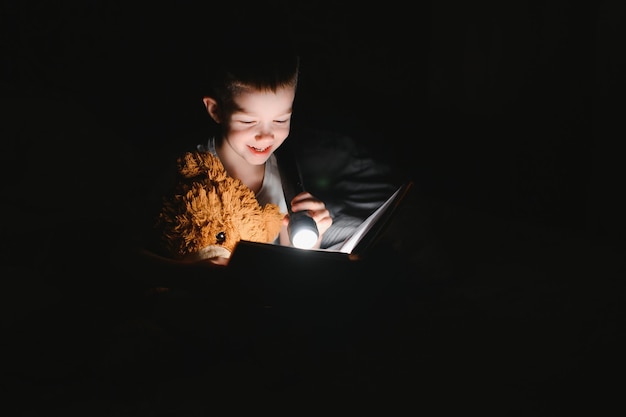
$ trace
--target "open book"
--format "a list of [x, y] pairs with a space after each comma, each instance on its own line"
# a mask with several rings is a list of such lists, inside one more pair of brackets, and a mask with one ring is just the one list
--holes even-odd
[[351, 236], [344, 241], [338, 249], [338, 251], [352, 255], [352, 258], [357, 258], [363, 255], [367, 247], [374, 243], [390, 220], [396, 209], [413, 183], [407, 182], [399, 188], [375, 211], [355, 230]]
[[271, 244], [252, 242], [243, 240], [239, 242], [229, 261], [229, 265], [245, 265], [270, 255], [275, 256], [276, 253], [282, 253], [286, 256], [299, 256], [308, 257], [321, 255], [330, 258], [346, 258], [350, 260], [359, 260], [366, 256], [369, 250], [380, 237], [414, 183], [409, 180], [401, 185], [384, 203], [367, 218], [361, 224], [343, 243], [332, 249], [299, 249], [294, 247]]

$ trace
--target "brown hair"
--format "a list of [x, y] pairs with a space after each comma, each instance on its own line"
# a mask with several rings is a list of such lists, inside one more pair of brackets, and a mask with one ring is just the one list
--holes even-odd
[[270, 53], [263, 55], [255, 53], [249, 54], [245, 52], [240, 55], [223, 56], [213, 69], [213, 73], [208, 88], [208, 95], [214, 98], [225, 112], [234, 111], [234, 104], [233, 97], [243, 90], [247, 89], [276, 92], [279, 88], [288, 87], [297, 88], [299, 72], [299, 58], [297, 54], [286, 52], [284, 54]]

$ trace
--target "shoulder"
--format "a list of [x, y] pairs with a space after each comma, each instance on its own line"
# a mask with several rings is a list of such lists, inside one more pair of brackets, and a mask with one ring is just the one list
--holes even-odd
[[371, 141], [357, 140], [350, 135], [333, 131], [301, 128], [294, 131], [286, 143], [288, 148], [297, 160], [303, 175], [316, 177], [321, 176], [334, 179], [345, 178], [355, 179], [359, 177], [377, 178], [381, 181], [388, 181], [397, 182], [394, 178], [396, 174], [390, 159], [380, 152], [374, 152], [370, 145]]

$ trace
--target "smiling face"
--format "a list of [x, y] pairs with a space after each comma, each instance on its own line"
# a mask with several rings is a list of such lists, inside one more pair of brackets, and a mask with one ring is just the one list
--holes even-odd
[[209, 113], [217, 122], [222, 124], [223, 139], [218, 152], [227, 165], [240, 165], [244, 163], [251, 165], [263, 165], [274, 151], [279, 148], [289, 134], [290, 130], [292, 110], [295, 94], [295, 87], [285, 86], [276, 89], [276, 91], [266, 90], [261, 91], [248, 88], [244, 88], [234, 95], [233, 100], [234, 105], [231, 112], [221, 111], [214, 100], [205, 97], [205, 104]]

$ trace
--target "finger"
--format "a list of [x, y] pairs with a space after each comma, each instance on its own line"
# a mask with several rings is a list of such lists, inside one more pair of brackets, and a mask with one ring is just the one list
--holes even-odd
[[328, 210], [323, 210], [311, 213], [310, 214], [313, 219], [316, 223], [320, 235], [324, 233], [332, 224], [332, 218]]
[[292, 204], [307, 200], [314, 199], [313, 195], [308, 192], [304, 191], [306, 192], [302, 192], [293, 197], [292, 201], [291, 202]]
[[305, 199], [296, 202], [292, 201], [291, 207], [293, 212], [303, 211], [307, 211], [312, 212], [325, 210], [325, 205], [322, 201], [315, 199]]

